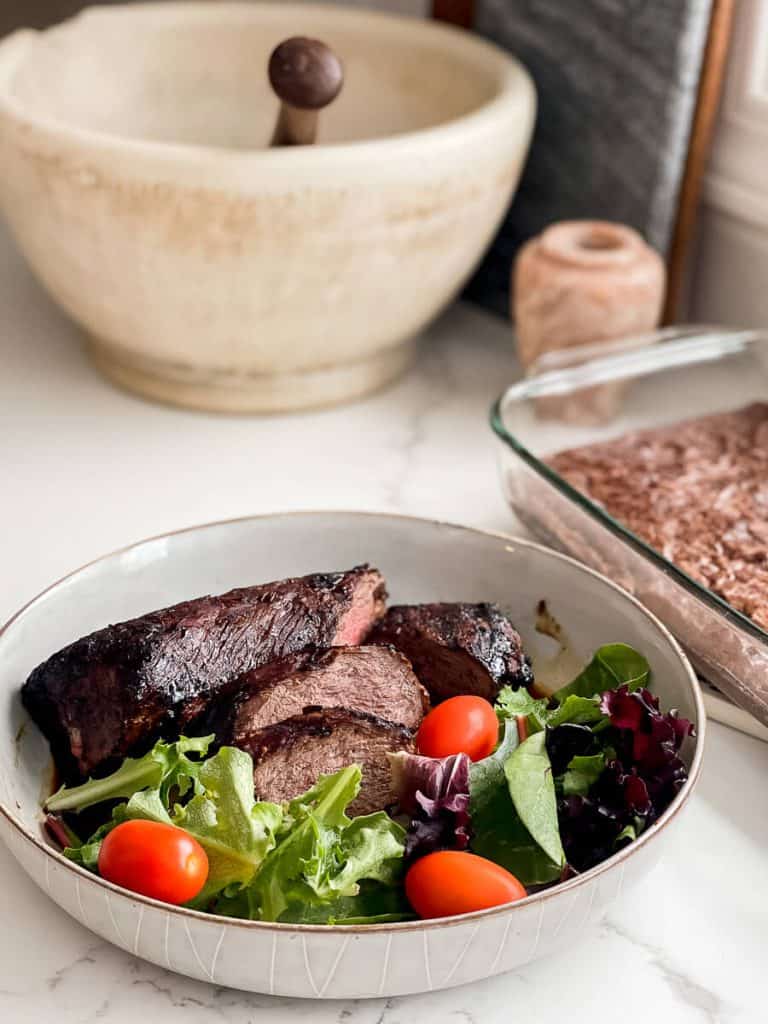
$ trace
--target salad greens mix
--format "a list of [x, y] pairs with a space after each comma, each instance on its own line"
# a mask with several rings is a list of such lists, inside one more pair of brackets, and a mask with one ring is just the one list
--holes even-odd
[[[549, 698], [539, 698], [524, 690], [503, 689], [496, 703], [501, 739], [491, 755], [472, 764], [465, 753], [437, 759], [409, 753], [390, 754], [396, 803], [391, 810], [350, 818], [346, 811], [360, 790], [361, 768], [355, 764], [323, 777], [307, 792], [282, 805], [254, 800], [252, 758], [242, 750], [225, 746], [210, 754], [213, 736], [159, 742], [143, 757], [128, 759], [110, 776], [59, 790], [45, 804], [49, 815], [67, 814], [65, 856], [95, 872], [103, 840], [120, 822], [142, 819], [178, 826], [197, 839], [209, 858], [208, 880], [191, 907], [236, 917], [267, 921], [359, 924], [397, 921], [414, 917], [404, 896], [403, 876], [411, 860], [438, 849], [467, 849], [504, 867], [531, 891], [592, 867], [641, 834], [664, 811], [688, 776], [678, 751], [693, 725], [673, 712], [662, 713], [650, 689], [650, 669], [645, 658], [626, 644], [601, 646], [583, 672]], [[69, 814], [103, 804], [103, 820], [93, 834], [81, 841], [69, 826], [77, 820]]]
[[678, 752], [685, 737], [694, 731], [691, 723], [672, 712], [661, 714], [658, 700], [647, 688], [651, 672], [646, 659], [625, 644], [601, 646], [588, 666], [572, 682], [547, 699], [537, 699], [525, 690], [502, 690], [496, 709], [505, 726], [504, 739], [492, 757], [472, 766], [470, 777], [470, 808], [474, 838], [472, 849], [507, 868], [529, 887], [551, 883], [565, 874], [589, 869], [638, 836], [664, 812], [688, 776]]
[[[95, 872], [102, 842], [111, 830], [124, 821], [141, 818], [178, 826], [198, 840], [209, 858], [208, 882], [190, 906], [232, 916], [264, 920], [361, 923], [402, 918], [408, 912], [400, 887], [406, 831], [383, 811], [351, 819], [344, 813], [359, 791], [362, 770], [355, 764], [320, 779], [310, 790], [284, 805], [254, 800], [252, 757], [238, 748], [222, 747], [211, 757], [206, 756], [213, 737], [182, 739], [175, 743], [158, 742], [142, 759], [127, 759], [113, 775], [56, 793], [47, 803], [48, 812], [80, 810], [99, 802], [121, 798], [104, 824], [82, 844], [74, 839], [64, 855]], [[361, 889], [362, 880], [372, 883]]]

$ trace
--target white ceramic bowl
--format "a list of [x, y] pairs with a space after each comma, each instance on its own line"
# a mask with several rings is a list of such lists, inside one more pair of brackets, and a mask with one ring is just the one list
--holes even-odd
[[[432, 22], [341, 8], [290, 4], [160, 3], [96, 8], [46, 32], [20, 31], [0, 45], [0, 201], [25, 257], [54, 298], [86, 329], [96, 364], [114, 381], [151, 397], [201, 408], [242, 411], [284, 409], [335, 402], [384, 384], [408, 365], [414, 335], [456, 294], [486, 249], [513, 195], [528, 148], [536, 100], [530, 77], [512, 57], [474, 35]], [[336, 49], [346, 63], [346, 88], [321, 118], [320, 146], [266, 150], [278, 107], [265, 76], [269, 52], [281, 39], [298, 33], [321, 37]]]
[[[92, 563], [47, 590], [10, 621], [0, 636], [0, 834], [27, 873], [64, 909], [96, 933], [133, 954], [195, 978], [247, 990], [291, 996], [341, 998], [396, 995], [458, 985], [509, 970], [582, 939], [585, 930], [628, 886], [640, 884], [663, 850], [665, 831], [676, 826], [699, 773], [705, 718], [695, 676], [677, 644], [657, 619], [611, 582], [566, 557], [527, 542], [429, 521], [381, 515], [324, 512], [268, 516], [210, 525], [146, 541]], [[343, 568], [366, 560], [384, 571], [394, 601], [495, 600], [509, 610], [540, 673], [553, 643], [535, 630], [536, 604], [543, 597], [570, 637], [573, 655], [584, 662], [602, 642], [622, 640], [641, 650], [651, 662], [655, 688], [665, 707], [675, 707], [697, 724], [698, 739], [685, 742], [691, 777], [669, 809], [641, 838], [598, 867], [562, 885], [512, 905], [452, 919], [361, 928], [282, 925], [236, 921], [175, 908], [128, 893], [71, 864], [42, 840], [38, 804], [49, 764], [47, 745], [20, 707], [19, 687], [31, 669], [55, 650], [97, 627], [196, 595], [310, 571]]]

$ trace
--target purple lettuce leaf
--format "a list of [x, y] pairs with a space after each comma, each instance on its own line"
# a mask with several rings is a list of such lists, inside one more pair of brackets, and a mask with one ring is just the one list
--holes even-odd
[[[562, 797], [557, 807], [562, 841], [569, 863], [579, 871], [586, 870], [612, 854], [615, 850], [651, 825], [669, 805], [687, 778], [687, 767], [678, 754], [684, 739], [695, 732], [693, 724], [673, 711], [661, 713], [658, 698], [644, 688], [633, 691], [626, 685], [603, 693], [599, 707], [609, 720], [610, 727], [599, 733], [599, 740], [610, 753], [605, 769], [587, 795]], [[550, 740], [554, 747], [557, 741], [556, 728]]]
[[400, 752], [389, 755], [392, 777], [392, 786], [396, 799], [396, 813], [406, 814], [411, 820], [407, 831], [405, 857], [411, 860], [439, 849], [465, 849], [470, 841], [469, 781], [470, 759], [463, 753], [444, 758], [434, 758]]

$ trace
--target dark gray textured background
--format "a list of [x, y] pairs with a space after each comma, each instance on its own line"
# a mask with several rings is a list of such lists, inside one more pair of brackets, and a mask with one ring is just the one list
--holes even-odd
[[640, 230], [649, 242], [665, 254], [671, 241], [712, 0], [478, 0], [477, 30], [512, 51], [525, 63], [537, 85], [539, 108], [533, 145], [521, 186], [501, 232], [467, 292], [472, 299], [503, 314], [508, 314], [510, 269], [517, 247], [552, 221], [567, 218], [597, 217], [625, 222]]

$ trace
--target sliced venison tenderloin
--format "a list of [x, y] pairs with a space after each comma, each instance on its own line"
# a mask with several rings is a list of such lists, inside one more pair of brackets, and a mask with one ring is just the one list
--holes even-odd
[[147, 747], [158, 735], [175, 737], [245, 671], [311, 646], [353, 645], [361, 643], [385, 609], [386, 591], [382, 574], [366, 565], [348, 571], [293, 578], [188, 601], [97, 631], [64, 648], [34, 670], [22, 688], [22, 702], [49, 741], [62, 777], [71, 781], [112, 766], [124, 756]]
[[534, 681], [530, 661], [523, 651], [520, 635], [510, 620], [496, 604], [436, 603], [430, 604], [393, 606], [374, 628], [368, 642], [392, 645], [409, 659], [420, 681], [426, 688], [435, 703], [460, 694], [475, 694], [493, 702], [503, 686], [528, 686]]
[[236, 683], [231, 695], [215, 701], [204, 725], [196, 728], [198, 732], [214, 732], [219, 742], [241, 747], [243, 738], [266, 726], [302, 713], [305, 707], [343, 707], [372, 714], [416, 730], [429, 706], [428, 695], [416, 677], [407, 659], [393, 648], [384, 646], [361, 646], [304, 650], [247, 672]]
[[251, 754], [254, 762], [254, 784], [257, 798], [277, 802], [289, 800], [310, 788], [321, 774], [329, 774], [356, 762], [362, 769], [362, 788], [347, 812], [351, 815], [364, 814], [383, 809], [393, 801], [389, 753], [400, 751], [415, 752], [414, 733], [404, 726], [366, 713], [345, 708], [313, 709], [240, 737], [240, 746]]

